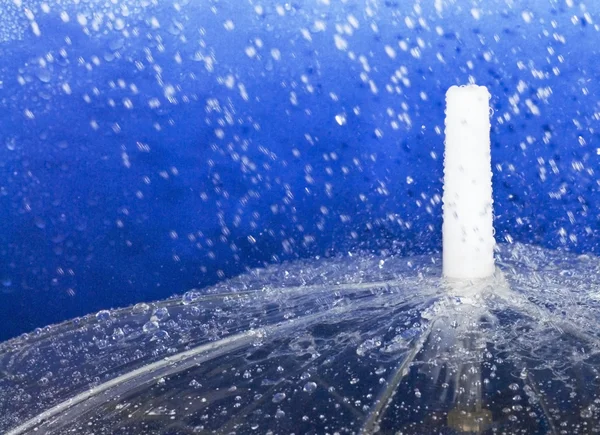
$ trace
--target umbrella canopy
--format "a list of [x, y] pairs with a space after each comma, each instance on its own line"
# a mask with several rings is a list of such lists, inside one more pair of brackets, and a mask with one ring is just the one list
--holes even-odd
[[517, 244], [498, 247], [498, 268], [493, 278], [450, 285], [441, 276], [440, 257], [387, 258], [360, 256], [292, 263], [258, 270], [223, 283], [202, 295], [194, 291], [169, 300], [99, 313], [39, 330], [0, 345], [0, 430], [8, 434], [35, 433], [219, 433], [375, 433], [491, 433], [495, 431], [537, 433], [571, 433], [598, 428], [598, 353], [600, 260]]

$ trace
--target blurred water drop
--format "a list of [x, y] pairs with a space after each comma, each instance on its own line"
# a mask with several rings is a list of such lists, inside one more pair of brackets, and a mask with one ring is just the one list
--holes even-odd
[[123, 38], [119, 38], [117, 39], [113, 39], [113, 40], [109, 42], [109, 49], [114, 52], [120, 49], [124, 46], [124, 40]]
[[115, 328], [114, 332], [113, 330], [112, 338], [113, 340], [118, 341], [124, 338], [125, 335], [123, 329], [121, 328]]
[[160, 307], [154, 311], [153, 316], [156, 317], [157, 320], [160, 321], [167, 319], [169, 316], [169, 312], [167, 308], [165, 307]]
[[286, 394], [282, 392], [278, 392], [280, 393], [277, 393], [273, 396], [272, 401], [274, 403], [279, 403], [286, 399]]
[[341, 126], [345, 125], [347, 121], [347, 118], [345, 113], [339, 113], [341, 114], [337, 114], [335, 117], [336, 122]]
[[114, 23], [114, 28], [117, 30], [123, 30], [125, 27], [125, 22], [123, 19], [119, 18], [117, 18]]
[[8, 138], [5, 143], [7, 149], [11, 151], [14, 151], [16, 148], [16, 139], [14, 138]]
[[153, 339], [157, 340], [162, 341], [168, 340], [170, 338], [170, 334], [167, 331], [158, 329], [154, 334]]
[[143, 325], [143, 331], [150, 334], [155, 332], [159, 329], [159, 325], [158, 322], [154, 321], [149, 321]]
[[49, 70], [45, 68], [39, 68], [35, 69], [35, 76], [43, 83], [49, 83], [51, 80], [51, 74]]
[[309, 382], [305, 384], [303, 388], [303, 391], [308, 393], [312, 393], [316, 390], [317, 386], [318, 385], [314, 382]]
[[148, 304], [144, 303], [139, 303], [135, 305], [134, 305], [132, 309], [132, 312], [135, 314], [143, 314], [147, 313], [150, 309], [150, 307]]
[[360, 344], [356, 350], [356, 354], [360, 356], [365, 356], [368, 352], [381, 346], [381, 340], [378, 338], [372, 338], [365, 340], [361, 345]]
[[34, 219], [34, 223], [37, 228], [42, 229], [46, 228], [46, 222], [42, 217], [38, 216], [37, 215]]
[[182, 304], [187, 305], [191, 304], [197, 300], [201, 297], [201, 293], [197, 291], [193, 290], [186, 292], [182, 297]]
[[103, 322], [108, 321], [111, 317], [111, 315], [109, 311], [107, 310], [100, 310], [96, 315], [96, 319], [99, 321]]

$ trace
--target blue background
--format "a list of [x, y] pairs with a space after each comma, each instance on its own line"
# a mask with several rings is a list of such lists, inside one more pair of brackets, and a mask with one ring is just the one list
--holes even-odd
[[496, 235], [499, 242], [521, 242], [584, 253], [599, 254], [600, 113], [598, 76], [599, 6], [592, 2], [536, 1], [442, 1], [418, 3], [398, 1], [298, 1], [289, 3], [234, 1], [137, 1], [66, 3], [27, 1], [2, 3], [0, 28], [0, 341], [41, 326], [102, 309], [162, 298], [219, 281], [265, 263], [359, 251], [404, 255], [441, 250], [441, 185], [443, 158], [444, 93], [450, 85], [474, 82], [488, 87], [492, 95], [492, 148]]

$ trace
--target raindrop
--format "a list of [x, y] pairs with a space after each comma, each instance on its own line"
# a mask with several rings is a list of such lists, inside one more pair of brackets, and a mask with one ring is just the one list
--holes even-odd
[[170, 336], [167, 331], [161, 330], [160, 329], [156, 331], [153, 338], [160, 341], [167, 340], [171, 337]]
[[14, 151], [16, 148], [16, 139], [14, 138], [8, 138], [5, 143], [7, 149], [11, 151]]
[[282, 392], [278, 393], [277, 393], [273, 396], [272, 401], [274, 403], [281, 403], [286, 398], [286, 394]]
[[34, 218], [34, 223], [36, 227], [40, 229], [44, 229], [46, 226], [46, 221], [41, 217], [38, 216]]
[[123, 38], [120, 38], [110, 41], [109, 45], [109, 49], [112, 51], [116, 51], [120, 49], [124, 46], [124, 40]]
[[158, 321], [161, 321], [167, 319], [169, 316], [169, 312], [167, 308], [166, 307], [162, 307], [155, 310], [153, 315], [155, 316]]
[[201, 293], [197, 291], [192, 290], [187, 292], [182, 296], [182, 302], [184, 305], [188, 305], [193, 303], [201, 297]]
[[337, 114], [335, 117], [336, 122], [341, 126], [345, 125], [347, 121], [346, 114], [344, 113], [339, 113], [341, 114]]
[[96, 345], [99, 349], [103, 349], [107, 348], [109, 344], [107, 340], [103, 339], [99, 339], [97, 340], [96, 341]]
[[356, 350], [357, 355], [362, 356], [363, 356], [368, 352], [381, 346], [381, 340], [378, 338], [371, 338], [373, 339], [368, 339], [361, 344]]
[[121, 329], [123, 328], [115, 328], [115, 329], [112, 335], [112, 339], [116, 341], [118, 341], [124, 338], [125, 335], [123, 330]]
[[317, 386], [318, 385], [314, 382], [309, 382], [305, 384], [303, 388], [303, 391], [308, 393], [312, 393], [316, 390]]
[[45, 68], [37, 68], [35, 72], [35, 76], [43, 83], [49, 83], [51, 80], [51, 74], [49, 70]]
[[138, 303], [132, 308], [132, 312], [135, 314], [143, 314], [147, 313], [150, 309], [149, 305], [145, 303]]
[[123, 19], [119, 18], [115, 20], [114, 24], [114, 28], [117, 30], [123, 30], [125, 27], [125, 22]]
[[153, 333], [159, 329], [159, 325], [158, 322], [154, 321], [150, 321], [146, 323], [145, 323], [143, 327], [143, 331], [146, 333]]
[[580, 416], [583, 418], [587, 419], [592, 418], [594, 414], [592, 410], [589, 407], [584, 409], [580, 412]]
[[96, 315], [96, 319], [101, 322], [104, 322], [109, 320], [111, 316], [110, 312], [107, 310], [100, 310]]

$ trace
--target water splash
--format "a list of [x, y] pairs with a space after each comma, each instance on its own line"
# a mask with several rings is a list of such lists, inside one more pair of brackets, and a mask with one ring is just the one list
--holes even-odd
[[[62, 433], [70, 429], [83, 433], [126, 427], [130, 431], [179, 429], [225, 431], [275, 428], [285, 431], [315, 428], [357, 431], [424, 430], [488, 428], [546, 434], [552, 427], [570, 430], [582, 424], [593, 425], [600, 399], [597, 395], [600, 304], [590, 298], [600, 285], [600, 260], [594, 257], [576, 256], [518, 244], [498, 247], [498, 271], [493, 278], [458, 287], [441, 279], [440, 257], [387, 258], [382, 269], [378, 257], [350, 257], [269, 267], [221, 284], [208, 294], [192, 298], [175, 297], [142, 310], [136, 307], [92, 315], [28, 334], [0, 345], [0, 429], [13, 435], [37, 428], [37, 433]], [[157, 328], [143, 327], [153, 318]]]

